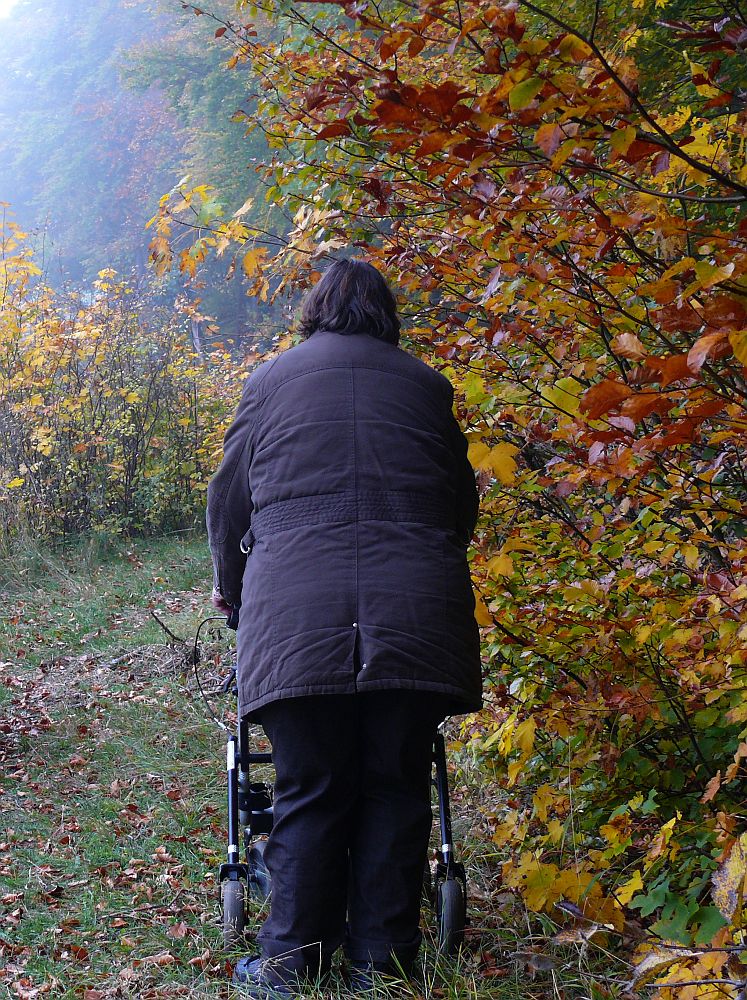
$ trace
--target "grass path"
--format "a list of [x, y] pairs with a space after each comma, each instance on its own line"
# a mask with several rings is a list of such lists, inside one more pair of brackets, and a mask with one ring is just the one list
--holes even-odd
[[[224, 851], [224, 737], [208, 719], [181, 645], [171, 643], [151, 614], [153, 610], [177, 636], [191, 637], [199, 620], [211, 612], [205, 594], [210, 571], [204, 538], [176, 536], [166, 540], [119, 544], [106, 551], [77, 548], [53, 554], [36, 552], [0, 564], [5, 601], [0, 626], [0, 997], [100, 1000], [107, 998], [226, 998], [240, 995], [229, 986], [232, 957], [222, 952], [215, 876]], [[526, 980], [526, 961], [506, 961], [507, 946], [520, 953], [515, 934], [523, 916], [510, 896], [491, 894], [494, 861], [469, 831], [482, 791], [456, 780], [455, 806], [471, 879], [472, 919], [467, 951], [457, 967], [435, 964], [432, 946], [424, 948], [424, 977], [408, 994], [442, 999], [553, 996], [552, 978]], [[214, 689], [230, 663], [230, 640], [218, 630], [208, 636], [200, 672], [206, 687]], [[339, 980], [317, 994], [342, 1000], [347, 995]], [[433, 917], [425, 912], [424, 932], [431, 937]], [[219, 712], [230, 709], [216, 698]]]

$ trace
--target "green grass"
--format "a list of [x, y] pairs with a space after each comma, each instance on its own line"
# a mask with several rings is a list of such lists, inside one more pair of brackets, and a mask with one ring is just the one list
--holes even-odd
[[16, 658], [34, 665], [59, 655], [74, 655], [84, 651], [93, 653], [164, 641], [166, 636], [149, 612], [153, 608], [179, 634], [189, 635], [200, 612], [210, 614], [209, 596], [212, 574], [205, 536], [190, 532], [163, 538], [79, 541], [53, 550], [29, 545], [0, 562], [0, 590], [5, 598], [0, 617], [0, 659]]
[[[211, 570], [204, 536], [186, 534], [163, 539], [85, 543], [52, 552], [28, 550], [0, 564], [0, 579], [6, 598], [0, 630], [0, 997], [106, 998], [189, 998], [195, 1000], [240, 996], [229, 985], [231, 959], [221, 949], [216, 876], [224, 851], [224, 736], [208, 719], [182, 646], [172, 643], [150, 614], [152, 608], [177, 635], [190, 639], [198, 622], [209, 613]], [[515, 1000], [558, 995], [556, 971], [534, 970], [528, 979], [526, 954], [545, 954], [545, 942], [513, 896], [497, 893], [498, 856], [479, 835], [487, 789], [467, 756], [455, 781], [456, 833], [462, 838], [473, 893], [472, 924], [464, 957], [457, 965], [435, 960], [433, 915], [424, 914], [424, 968], [419, 986], [405, 986], [404, 995], [453, 1000]], [[589, 960], [570, 951], [563, 957], [561, 986], [566, 997], [613, 996], [591, 989]], [[216, 630], [208, 635], [201, 676], [209, 689], [230, 663], [230, 637]], [[341, 1000], [349, 996], [339, 977], [310, 995]], [[216, 711], [230, 713], [230, 706], [214, 695]]]

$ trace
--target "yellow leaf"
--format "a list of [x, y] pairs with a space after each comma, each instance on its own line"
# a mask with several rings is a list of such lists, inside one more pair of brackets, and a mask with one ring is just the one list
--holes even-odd
[[524, 109], [533, 101], [543, 87], [544, 81], [538, 77], [532, 77], [519, 83], [512, 88], [509, 94], [509, 105], [511, 109], [515, 111]]
[[518, 811], [511, 810], [504, 821], [498, 824], [495, 829], [492, 838], [493, 842], [500, 846], [502, 846], [510, 841], [515, 842], [521, 839], [521, 834], [526, 831], [522, 829], [518, 821]]
[[565, 829], [563, 823], [556, 819], [551, 819], [547, 824], [548, 838], [551, 842], [556, 844], [562, 842], [565, 833]]
[[586, 43], [573, 34], [566, 34], [561, 40], [559, 48], [560, 55], [564, 58], [575, 62], [579, 62], [588, 57], [592, 51]]
[[503, 865], [503, 882], [510, 888], [518, 888], [522, 895], [529, 909], [539, 912], [544, 908], [552, 906], [560, 897], [562, 893], [557, 886], [559, 868], [553, 864], [544, 864], [528, 852], [523, 855], [518, 863]]
[[482, 598], [477, 594], [475, 594], [475, 607], [474, 616], [478, 624], [482, 626], [491, 626], [494, 624], [492, 615], [488, 610]]
[[691, 569], [695, 569], [697, 566], [699, 558], [699, 552], [697, 546], [690, 544], [685, 544], [682, 549], [686, 564]]
[[18, 488], [24, 485], [25, 480], [20, 477], [15, 477], [9, 481], [6, 485], [6, 489], [13, 489]]
[[482, 441], [474, 441], [469, 444], [468, 451], [468, 458], [473, 467], [478, 468], [483, 459], [489, 454], [490, 448]]
[[615, 896], [622, 905], [627, 905], [635, 894], [643, 888], [643, 882], [640, 870], [636, 870], [631, 878], [621, 886], [615, 890]]
[[267, 255], [267, 250], [260, 247], [255, 247], [246, 252], [242, 260], [242, 268], [244, 273], [247, 278], [253, 278], [259, 271], [263, 262]]
[[613, 822], [602, 824], [599, 829], [600, 834], [604, 837], [611, 846], [613, 846], [628, 842], [630, 837], [630, 823], [628, 817], [624, 815]]
[[488, 561], [487, 568], [490, 575], [496, 577], [513, 575], [513, 561], [509, 555], [503, 553], [499, 553]]
[[652, 626], [645, 625], [638, 628], [635, 632], [635, 641], [637, 645], [643, 645], [648, 639], [652, 631]]
[[667, 280], [694, 266], [696, 261], [691, 257], [686, 257], [679, 260], [664, 272], [659, 279], [660, 281]]
[[509, 485], [513, 483], [517, 465], [513, 457], [519, 449], [508, 442], [502, 442], [491, 448], [481, 441], [476, 441], [469, 444], [468, 455], [470, 462], [475, 468], [490, 472], [504, 485]]
[[552, 387], [543, 388], [543, 398], [556, 408], [574, 416], [579, 411], [580, 397], [583, 388], [576, 378], [568, 377], [559, 379]]
[[536, 730], [536, 722], [532, 716], [520, 724], [516, 729], [514, 735], [514, 743], [526, 754], [530, 753], [533, 748]]
[[668, 845], [672, 837], [675, 824], [682, 814], [678, 811], [675, 816], [661, 826], [647, 854], [647, 859], [649, 863], [654, 861], [661, 856], [665, 849]]
[[532, 800], [535, 813], [538, 819], [544, 823], [547, 819], [548, 808], [553, 802], [555, 798], [555, 790], [549, 784], [542, 784], [534, 794]]
[[482, 469], [487, 467], [503, 485], [511, 485], [514, 481], [517, 465], [513, 457], [520, 451], [517, 447], [507, 442], [502, 442], [491, 449], [489, 454], [481, 464]]
[[610, 142], [611, 147], [619, 156], [624, 156], [633, 142], [636, 138], [637, 130], [635, 126], [630, 126], [623, 129], [616, 130], [611, 137]]
[[508, 780], [507, 784], [512, 787], [524, 770], [525, 760], [523, 758], [509, 764], [507, 768]]
[[661, 550], [666, 543], [660, 539], [654, 539], [654, 540], [647, 542], [642, 546], [642, 550], [645, 554], [649, 555]]
[[747, 367], [747, 330], [734, 330], [729, 335], [729, 341], [735, 356], [743, 366]]
[[729, 922], [744, 904], [747, 873], [747, 833], [743, 833], [739, 840], [734, 843], [730, 855], [713, 875], [712, 880], [712, 898], [714, 903]]
[[696, 263], [695, 270], [698, 281], [698, 285], [702, 288], [709, 288], [721, 281], [726, 280], [732, 273], [735, 267], [734, 263], [730, 263], [721, 267], [712, 264], [705, 260], [701, 260]]

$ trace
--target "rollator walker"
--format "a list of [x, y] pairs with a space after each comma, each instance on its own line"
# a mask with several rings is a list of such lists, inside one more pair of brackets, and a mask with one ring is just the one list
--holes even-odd
[[[227, 786], [227, 859], [219, 868], [220, 897], [224, 949], [234, 950], [243, 946], [247, 915], [247, 903], [250, 896], [262, 903], [271, 893], [271, 878], [264, 861], [264, 849], [273, 825], [273, 788], [269, 782], [252, 780], [254, 767], [272, 764], [272, 753], [250, 749], [249, 727], [238, 706], [236, 732], [227, 731], [226, 754]], [[452, 827], [444, 736], [440, 727], [434, 735], [432, 781], [437, 793], [440, 842], [433, 865], [427, 864], [424, 873], [424, 895], [435, 910], [439, 953], [454, 958], [463, 944], [466, 921], [466, 879], [464, 865], [456, 860], [452, 837]], [[235, 667], [222, 685], [223, 692], [238, 696]], [[234, 630], [238, 625], [238, 607], [234, 609], [226, 624]]]

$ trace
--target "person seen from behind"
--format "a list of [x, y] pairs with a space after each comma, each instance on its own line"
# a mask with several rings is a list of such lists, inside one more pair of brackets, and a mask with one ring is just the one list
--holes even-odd
[[478, 497], [465, 439], [452, 412], [453, 391], [448, 379], [398, 346], [400, 327], [394, 296], [381, 274], [364, 260], [348, 259], [334, 262], [303, 300], [300, 343], [251, 371], [234, 419], [225, 436], [223, 461], [209, 485], [207, 523], [215, 574], [214, 604], [227, 612], [238, 603], [237, 666], [240, 711], [263, 726], [271, 742], [276, 773], [273, 828], [264, 856], [272, 878], [270, 913], [257, 938], [262, 953], [239, 960], [233, 978], [254, 998], [300, 995], [304, 983], [326, 975], [336, 948], [343, 947], [352, 992], [369, 992], [379, 973], [410, 976], [418, 953], [421, 889], [431, 826], [430, 781], [434, 732], [444, 717], [481, 708], [479, 639], [466, 552], [478, 515]]

